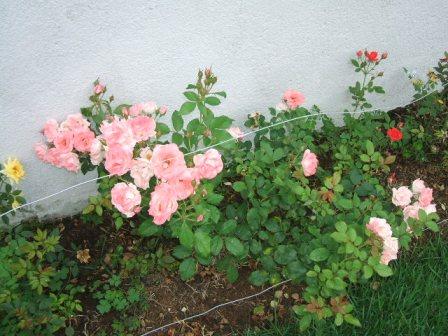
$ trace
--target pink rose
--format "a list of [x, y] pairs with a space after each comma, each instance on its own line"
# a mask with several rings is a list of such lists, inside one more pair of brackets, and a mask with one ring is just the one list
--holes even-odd
[[419, 205], [424, 208], [430, 205], [433, 199], [433, 190], [434, 189], [425, 187], [421, 190], [419, 198]]
[[111, 201], [115, 208], [127, 217], [129, 218], [134, 216], [138, 212], [140, 211], [141, 196], [136, 186], [131, 183], [120, 182], [120, 183], [115, 184], [111, 191]]
[[128, 120], [128, 123], [132, 130], [134, 138], [137, 142], [144, 141], [148, 140], [150, 137], [154, 137], [156, 133], [155, 132], [156, 124], [153, 118], [146, 116], [138, 116], [138, 117]]
[[297, 91], [293, 90], [290, 89], [285, 92], [283, 96], [283, 99], [287, 105], [290, 109], [295, 109], [299, 106], [303, 104], [305, 102], [305, 98], [303, 94]]
[[197, 216], [197, 222], [200, 222], [204, 220], [204, 216], [205, 215], [201, 214]]
[[434, 213], [437, 211], [436, 208], [436, 204], [429, 204], [429, 205], [423, 208], [423, 209], [427, 214]]
[[95, 138], [95, 134], [89, 129], [85, 129], [74, 133], [74, 147], [77, 151], [82, 152], [89, 152], [93, 141]]
[[142, 108], [144, 112], [149, 114], [154, 113], [157, 109], [157, 105], [154, 101], [150, 101], [142, 104]]
[[149, 215], [153, 216], [153, 220], [156, 225], [163, 225], [166, 221], [171, 219], [172, 214], [176, 212], [178, 205], [176, 196], [176, 192], [173, 187], [167, 183], [162, 183], [157, 185], [154, 190], [151, 194], [151, 198], [148, 213]]
[[229, 127], [231, 128], [227, 129], [228, 133], [235, 139], [242, 140], [244, 136], [244, 134], [239, 127]]
[[383, 251], [381, 256], [380, 261], [383, 264], [388, 265], [391, 260], [396, 260], [397, 258], [399, 247], [398, 243], [398, 239], [394, 237], [387, 237], [383, 242]]
[[281, 102], [276, 105], [276, 110], [279, 111], [284, 111], [288, 110], [288, 106], [283, 102]]
[[154, 174], [149, 160], [142, 158], [138, 158], [133, 160], [130, 174], [133, 179], [136, 186], [142, 189], [146, 190], [149, 186], [149, 182], [151, 178]]
[[62, 153], [71, 152], [73, 149], [73, 145], [74, 141], [73, 132], [69, 131], [63, 131], [65, 132], [58, 133], [56, 137], [54, 139], [54, 145], [57, 150]]
[[90, 122], [83, 117], [82, 114], [78, 113], [76, 114], [70, 114], [67, 118], [62, 124], [61, 122], [61, 129], [63, 130], [67, 130], [74, 131], [82, 129], [88, 129], [90, 126]]
[[423, 180], [419, 179], [417, 179], [412, 182], [412, 189], [413, 193], [418, 194], [425, 188], [425, 184]]
[[101, 141], [97, 138], [96, 138], [94, 139], [93, 139], [89, 150], [90, 154], [90, 160], [93, 165], [98, 165], [103, 161], [105, 154], [105, 150], [103, 145]]
[[406, 206], [403, 210], [403, 216], [405, 221], [407, 221], [409, 217], [410, 218], [418, 219], [419, 217], [419, 212], [420, 208], [418, 204], [419, 203], [414, 203], [414, 204]]
[[58, 134], [58, 126], [59, 128], [58, 122], [54, 119], [48, 119], [44, 126], [43, 133], [46, 138], [49, 142], [53, 142], [56, 137]]
[[161, 115], [165, 115], [166, 114], [168, 110], [167, 106], [163, 105], [159, 108], [159, 112]]
[[319, 161], [318, 162], [317, 156], [308, 149], [306, 149], [303, 155], [303, 157], [301, 163], [303, 170], [304, 176], [308, 177], [313, 175], [316, 173]]
[[223, 168], [223, 164], [220, 153], [215, 149], [209, 149], [203, 154], [198, 154], [193, 157], [193, 161], [197, 170], [196, 172], [199, 174], [200, 178], [211, 179], [217, 176], [221, 172]]
[[388, 237], [392, 236], [392, 231], [390, 226], [385, 219], [373, 217], [371, 217], [369, 223], [366, 224], [367, 229], [369, 230], [379, 237], [383, 239], [385, 239]]
[[114, 118], [111, 122], [103, 121], [100, 127], [101, 134], [109, 147], [114, 144], [118, 144], [125, 147], [129, 150], [133, 150], [136, 143], [132, 130], [130, 126], [126, 120], [122, 120], [118, 118]]
[[95, 85], [94, 88], [94, 93], [98, 95], [99, 94], [103, 93], [105, 89], [105, 86], [99, 83], [100, 84]]
[[152, 160], [151, 159], [153, 155], [153, 154], [152, 150], [148, 147], [145, 147], [140, 150], [140, 157], [148, 160]]
[[69, 171], [77, 173], [80, 169], [80, 163], [79, 158], [77, 154], [72, 152], [68, 152], [66, 153], [61, 153], [58, 158], [59, 162], [59, 166], [68, 170]]
[[131, 169], [132, 163], [133, 155], [132, 151], [117, 144], [113, 144], [107, 148], [105, 158], [105, 167], [107, 171], [113, 175], [123, 175], [127, 173]]
[[176, 193], [177, 200], [182, 200], [186, 199], [194, 193], [194, 189], [193, 184], [192, 182], [194, 178], [193, 179], [192, 169], [187, 168], [187, 169], [175, 179], [167, 181], [171, 185], [172, 185]]
[[41, 161], [48, 162], [47, 155], [48, 148], [45, 144], [41, 143], [37, 143], [34, 145], [34, 149], [37, 156]]
[[133, 116], [131, 117], [135, 117], [139, 115], [140, 115], [143, 110], [143, 104], [139, 103], [140, 104], [135, 104], [130, 107], [129, 107], [128, 111], [128, 115]]
[[404, 207], [410, 204], [411, 202], [412, 192], [408, 187], [402, 186], [397, 189], [395, 188], [392, 189], [393, 194], [392, 199], [392, 203], [397, 206]]
[[151, 161], [153, 168], [155, 176], [160, 179], [169, 180], [177, 178], [187, 168], [185, 163], [184, 154], [181, 152], [176, 144], [168, 144], [164, 145], [155, 145]]

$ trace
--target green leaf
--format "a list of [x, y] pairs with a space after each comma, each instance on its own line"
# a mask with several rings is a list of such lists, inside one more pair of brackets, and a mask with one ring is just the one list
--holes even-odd
[[316, 262], [318, 262], [326, 260], [329, 256], [330, 254], [327, 248], [323, 247], [313, 250], [310, 254], [310, 259]]
[[371, 142], [373, 141], [367, 140], [365, 145], [366, 145], [367, 154], [370, 156], [372, 156], [374, 152], [374, 144]]
[[192, 250], [187, 248], [186, 247], [182, 245], [179, 245], [174, 248], [172, 253], [174, 257], [175, 257], [178, 259], [184, 259], [190, 256], [191, 256]]
[[198, 95], [194, 92], [190, 91], [187, 91], [183, 93], [186, 98], [191, 101], [198, 101], [199, 99]]
[[221, 116], [214, 118], [211, 123], [211, 128], [214, 129], [228, 129], [232, 124], [232, 119], [228, 117], [224, 116]]
[[242, 181], [238, 181], [233, 183], [233, 189], [238, 192], [240, 192], [247, 189], [246, 186], [246, 184]]
[[392, 275], [393, 273], [392, 269], [388, 266], [380, 263], [375, 265], [374, 264], [374, 268], [377, 273], [382, 277], [388, 277]]
[[179, 113], [182, 115], [186, 115], [190, 113], [195, 109], [196, 105], [196, 103], [194, 102], [184, 102], [179, 110]]
[[179, 132], [178, 134], [177, 132], [172, 134], [172, 142], [178, 145], [179, 147], [182, 143], [183, 141], [183, 137]]
[[232, 283], [236, 282], [239, 276], [238, 269], [233, 265], [229, 265], [226, 270], [226, 275], [229, 282]]
[[197, 270], [197, 266], [196, 261], [192, 258], [188, 258], [181, 262], [179, 266], [179, 270], [182, 281], [186, 281], [190, 279], [195, 275]]
[[307, 270], [301, 261], [293, 261], [287, 265], [287, 270], [290, 277], [291, 278], [295, 280], [301, 280], [305, 274], [306, 274]]
[[183, 119], [181, 115], [178, 111], [174, 111], [172, 115], [172, 121], [174, 129], [179, 132], [181, 130], [182, 130], [184, 124]]
[[350, 314], [346, 314], [345, 316], [344, 314], [344, 320], [348, 323], [358, 327], [361, 327], [361, 324], [359, 320]]
[[180, 228], [179, 233], [179, 239], [181, 244], [190, 249], [192, 249], [194, 244], [194, 235], [191, 229], [187, 223], [183, 222]]
[[340, 221], [335, 224], [336, 230], [342, 233], [345, 233], [347, 230], [347, 226], [345, 222]]
[[240, 257], [244, 256], [245, 251], [244, 246], [238, 238], [233, 237], [229, 237], [225, 239], [225, 245], [228, 251], [235, 256]]
[[201, 230], [199, 230], [194, 233], [195, 239], [195, 248], [198, 254], [204, 257], [206, 257], [210, 256], [211, 250], [211, 239], [209, 235], [205, 232]]
[[161, 227], [153, 223], [152, 219], [147, 219], [141, 223], [137, 230], [139, 235], [143, 237], [149, 237], [157, 234], [161, 232]]
[[263, 271], [253, 271], [249, 277], [249, 282], [256, 286], [261, 286], [268, 281], [269, 278], [267, 273]]
[[213, 94], [218, 95], [222, 97], [226, 98], [227, 96], [226, 92], [222, 91], [218, 92], [214, 92]]
[[344, 209], [349, 210], [353, 208], [353, 204], [352, 200], [343, 198], [340, 198], [337, 203], [338, 203], [339, 207], [340, 206]]
[[231, 219], [223, 223], [221, 228], [220, 231], [221, 234], [226, 235], [230, 234], [235, 231], [237, 227], [237, 223], [235, 220]]
[[205, 98], [205, 103], [213, 106], [216, 106], [220, 104], [220, 99], [216, 97], [212, 96], [210, 96]]
[[223, 240], [220, 236], [216, 236], [212, 238], [211, 243], [211, 253], [215, 256], [219, 255], [223, 247]]
[[312, 315], [308, 314], [306, 315], [305, 315], [300, 319], [299, 326], [300, 331], [302, 332], [308, 329], [311, 323], [312, 319]]

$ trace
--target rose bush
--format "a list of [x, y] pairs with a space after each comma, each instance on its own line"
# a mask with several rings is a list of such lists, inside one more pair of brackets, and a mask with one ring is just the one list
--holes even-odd
[[[347, 288], [353, 284], [369, 281], [375, 274], [384, 277], [392, 275], [391, 262], [398, 258], [400, 249], [408, 249], [412, 237], [421, 235], [424, 229], [438, 230], [432, 192], [421, 180], [415, 180], [411, 187], [389, 185], [387, 176], [406, 137], [386, 112], [366, 113], [359, 116], [344, 115], [344, 126], [336, 126], [332, 119], [320, 113], [316, 106], [310, 109], [303, 107], [305, 96], [300, 92], [290, 89], [285, 92], [276, 108], [270, 108], [268, 114], [254, 113], [249, 115], [243, 126], [255, 133], [252, 140], [226, 116], [215, 116], [210, 108], [220, 104], [225, 92], [213, 90], [218, 78], [209, 70], [199, 71], [196, 83], [188, 85], [184, 95], [187, 101], [171, 114], [171, 128], [164, 122], [168, 115], [166, 107], [159, 107], [153, 102], [113, 107], [114, 97], [105, 99], [106, 87], [96, 81], [91, 99], [92, 105], [81, 109], [82, 114], [71, 115], [62, 123], [52, 120], [47, 122], [43, 131], [47, 143], [35, 145], [36, 153], [43, 161], [74, 172], [97, 170], [99, 178], [98, 195], [90, 198], [90, 203], [83, 212], [83, 219], [101, 224], [104, 218], [112, 220], [118, 230], [125, 224], [134, 228], [134, 233], [146, 238], [176, 239], [171, 252], [183, 280], [191, 280], [202, 266], [216, 266], [232, 283], [238, 279], [240, 266], [249, 264], [252, 270], [249, 280], [253, 285], [275, 284], [286, 278], [304, 284], [304, 304], [293, 307], [300, 320], [300, 329], [305, 329], [314, 321], [332, 317], [338, 326], [344, 322], [359, 325], [347, 296]], [[356, 72], [362, 73], [363, 79], [350, 88], [354, 110], [358, 112], [371, 107], [366, 95], [385, 92], [375, 81], [384, 75], [376, 69], [388, 54], [365, 50], [357, 52], [352, 62]]]

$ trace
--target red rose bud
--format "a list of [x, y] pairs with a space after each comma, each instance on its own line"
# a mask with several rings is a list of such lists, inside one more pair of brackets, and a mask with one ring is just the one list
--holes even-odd
[[392, 142], [396, 142], [401, 140], [403, 136], [403, 133], [397, 128], [392, 128], [388, 130], [387, 131], [387, 135], [391, 140]]
[[383, 52], [381, 56], [381, 59], [387, 59], [388, 55], [388, 53], [387, 52]]
[[367, 52], [366, 50], [366, 55], [367, 59], [371, 62], [377, 62], [378, 60], [378, 53], [377, 51], [373, 51]]
[[363, 52], [362, 50], [358, 50], [356, 53], [356, 54], [358, 58], [362, 56]]

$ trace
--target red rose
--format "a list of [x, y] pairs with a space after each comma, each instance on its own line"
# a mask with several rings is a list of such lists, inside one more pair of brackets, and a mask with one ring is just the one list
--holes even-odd
[[363, 52], [362, 50], [358, 50], [356, 53], [356, 54], [358, 58], [362, 56]]
[[399, 129], [395, 128], [392, 128], [387, 130], [387, 136], [394, 142], [402, 140], [403, 134]]
[[371, 62], [377, 62], [378, 60], [378, 53], [377, 51], [373, 51], [367, 52], [366, 50], [366, 54], [365, 52], [367, 59]]

